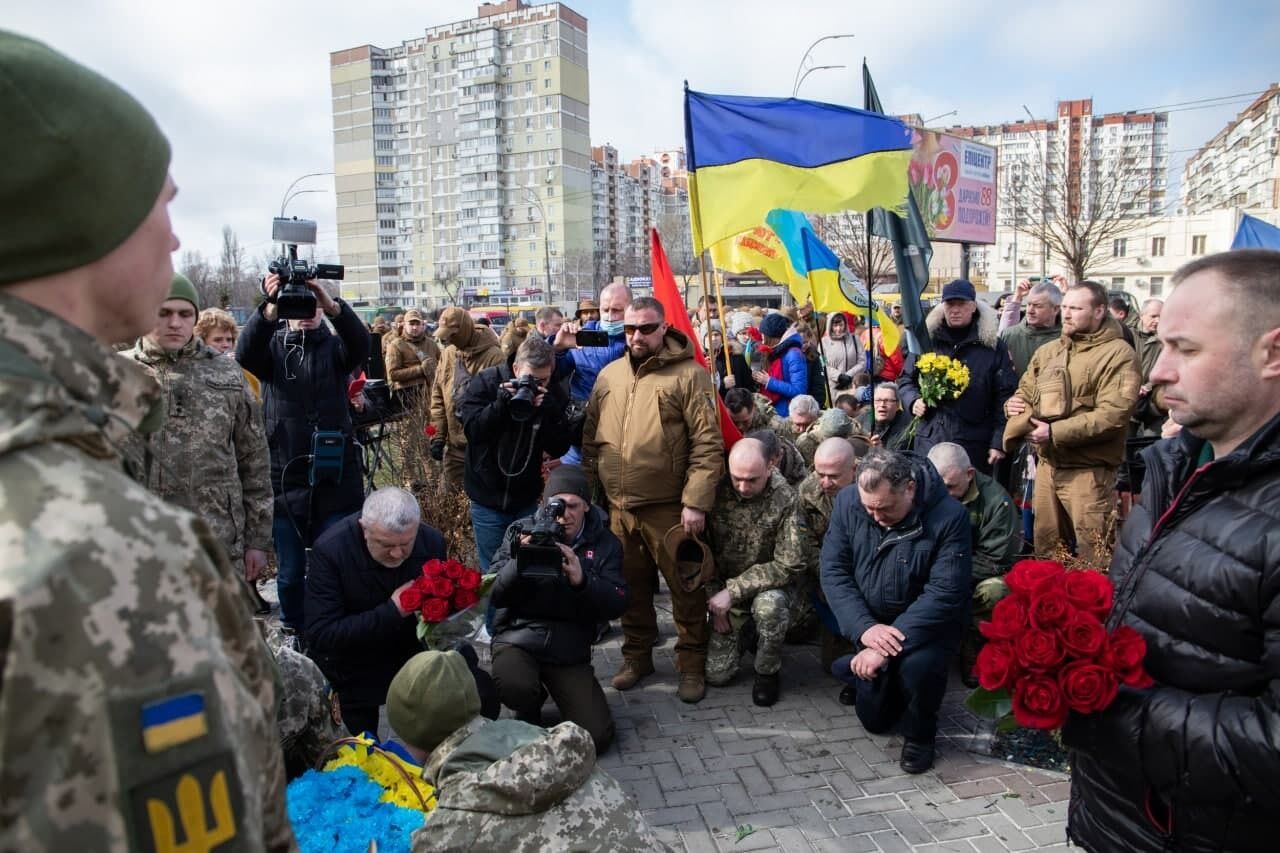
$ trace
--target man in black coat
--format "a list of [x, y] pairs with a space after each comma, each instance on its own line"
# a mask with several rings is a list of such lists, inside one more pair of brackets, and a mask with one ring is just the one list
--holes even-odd
[[854, 643], [855, 653], [835, 660], [831, 672], [849, 685], [840, 694], [840, 702], [853, 705], [866, 730], [882, 734], [897, 726], [905, 738], [900, 764], [907, 773], [923, 773], [933, 765], [937, 713], [946, 687], [948, 661], [956, 652], [968, 611], [972, 558], [972, 539], [967, 512], [950, 494], [929, 461], [915, 455], [874, 448], [859, 462], [855, 489], [845, 488], [837, 496], [821, 553], [821, 586], [843, 636]]
[[[332, 298], [316, 280], [306, 284], [317, 299], [317, 312], [313, 318], [278, 322], [274, 297], [280, 285], [277, 274], [268, 274], [263, 285], [269, 298], [251, 315], [237, 343], [236, 357], [242, 367], [261, 380], [274, 496], [273, 537], [277, 560], [277, 583], [281, 621], [285, 628], [297, 632], [303, 628], [307, 547], [327, 528], [360, 507], [363, 494], [360, 452], [354, 441], [347, 392], [350, 374], [366, 362], [371, 342], [365, 326], [344, 301]], [[318, 431], [341, 434], [341, 471], [332, 466], [320, 470], [314, 484], [311, 478], [313, 438]], [[336, 335], [322, 322], [326, 316], [333, 325]]]
[[622, 546], [609, 528], [606, 512], [591, 504], [587, 480], [579, 465], [561, 465], [550, 472], [544, 492], [547, 501], [557, 498], [565, 502], [563, 541], [548, 574], [519, 569], [519, 547], [528, 537], [517, 535], [522, 525], [532, 525], [532, 519], [524, 519], [511, 526], [493, 562], [497, 577], [491, 594], [494, 607], [492, 674], [503, 703], [517, 712], [520, 720], [541, 724], [541, 708], [548, 693], [563, 717], [588, 729], [599, 753], [603, 753], [613, 741], [614, 726], [608, 706], [591, 665], [591, 648], [598, 622], [620, 617], [627, 605], [627, 587], [622, 575]]
[[[544, 453], [555, 459], [570, 449], [570, 435], [565, 412], [568, 403], [562, 384], [550, 382], [555, 366], [555, 351], [541, 336], [531, 335], [520, 345], [511, 364], [503, 364], [483, 370], [470, 380], [456, 406], [467, 440], [463, 483], [471, 504], [471, 515], [481, 571], [486, 573], [509, 525], [517, 519], [532, 514], [542, 491], [542, 465]], [[518, 387], [521, 380], [534, 382], [532, 390]]]
[[1109, 626], [1129, 625], [1146, 638], [1145, 670], [1156, 682], [1147, 690], [1122, 686], [1114, 703], [1102, 712], [1068, 719], [1062, 739], [1074, 751], [1068, 837], [1090, 851], [1273, 851], [1280, 845], [1280, 539], [1275, 534], [1280, 518], [1280, 252], [1241, 250], [1203, 257], [1179, 269], [1159, 323], [1162, 352], [1150, 374], [1182, 433], [1145, 450], [1146, 475], [1141, 498], [1123, 527], [1110, 571], [1117, 589]]
[[922, 456], [937, 443], [954, 442], [964, 447], [976, 469], [989, 476], [995, 463], [1004, 458], [1003, 437], [1006, 421], [1003, 404], [1017, 389], [1017, 380], [1007, 345], [998, 335], [999, 318], [994, 309], [976, 299], [975, 289], [970, 282], [958, 278], [946, 285], [942, 293], [943, 303], [932, 310], [926, 320], [934, 352], [962, 361], [969, 369], [969, 385], [959, 398], [931, 406], [922, 399], [916, 355], [909, 357], [897, 381], [903, 410], [922, 419], [915, 436], [913, 449]]
[[385, 703], [387, 688], [400, 667], [423, 648], [417, 637], [415, 611], [403, 609], [398, 594], [414, 582], [429, 559], [446, 559], [446, 546], [440, 532], [420, 522], [420, 508], [415, 498], [402, 488], [386, 487], [372, 492], [360, 511], [343, 519], [315, 542], [306, 592], [306, 635], [308, 651], [338, 693], [344, 722], [351, 733], [377, 732], [380, 705]]

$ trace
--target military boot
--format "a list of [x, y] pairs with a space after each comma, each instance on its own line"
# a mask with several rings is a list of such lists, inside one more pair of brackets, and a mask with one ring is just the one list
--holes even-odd
[[684, 703], [698, 703], [704, 698], [706, 689], [705, 684], [705, 676], [701, 673], [681, 673], [677, 694]]
[[762, 707], [769, 707], [776, 703], [779, 697], [779, 673], [762, 674], [756, 673], [752, 694], [753, 704]]
[[612, 686], [618, 691], [626, 691], [636, 686], [642, 679], [655, 671], [652, 660], [642, 660], [624, 659], [622, 665], [611, 681]]

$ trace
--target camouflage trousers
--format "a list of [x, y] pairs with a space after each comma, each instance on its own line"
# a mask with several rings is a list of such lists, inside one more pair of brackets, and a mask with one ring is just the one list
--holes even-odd
[[[743, 646], [744, 629], [753, 624], [757, 638], [754, 666], [755, 673], [762, 675], [777, 674], [781, 668], [781, 654], [786, 634], [791, 625], [803, 619], [808, 605], [793, 587], [789, 586], [782, 589], [768, 590], [757, 594], [746, 606], [731, 608], [730, 615], [731, 631], [725, 635], [710, 629], [706, 663], [706, 682], [720, 687], [729, 683], [739, 672]], [[709, 588], [708, 597], [714, 593]]]
[[971, 600], [971, 608], [974, 627], [980, 622], [990, 620], [992, 611], [996, 604], [1008, 594], [1009, 590], [1002, 577], [992, 577], [977, 581], [974, 587]]

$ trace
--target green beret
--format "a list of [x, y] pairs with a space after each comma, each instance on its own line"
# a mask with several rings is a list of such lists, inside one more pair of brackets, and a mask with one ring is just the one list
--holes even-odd
[[190, 280], [180, 273], [175, 273], [167, 299], [182, 299], [190, 302], [198, 313], [201, 309], [198, 292]]
[[80, 267], [101, 259], [126, 241], [150, 214], [164, 185], [170, 164], [170, 146], [153, 118], [132, 96], [110, 81], [39, 42], [0, 29], [0, 112], [5, 127], [0, 134], [0, 210], [6, 211], [6, 226], [0, 230], [0, 285], [34, 279]]

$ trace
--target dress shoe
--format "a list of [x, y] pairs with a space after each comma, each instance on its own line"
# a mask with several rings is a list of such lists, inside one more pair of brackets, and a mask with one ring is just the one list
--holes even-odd
[[935, 753], [935, 749], [933, 740], [925, 741], [905, 738], [901, 755], [900, 766], [904, 772], [911, 774], [919, 774], [927, 771], [933, 766]]
[[779, 697], [779, 674], [756, 674], [752, 694], [752, 698], [755, 705], [763, 707], [769, 707], [776, 703]]
[[839, 692], [838, 701], [843, 705], [848, 706], [852, 706], [856, 705], [857, 692], [855, 686], [846, 686]]
[[625, 691], [634, 687], [645, 677], [653, 673], [654, 669], [652, 661], [642, 661], [626, 659], [619, 670], [612, 678], [611, 683], [616, 690]]
[[698, 673], [681, 673], [677, 694], [680, 699], [687, 703], [697, 703], [705, 697], [705, 675]]

